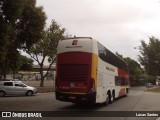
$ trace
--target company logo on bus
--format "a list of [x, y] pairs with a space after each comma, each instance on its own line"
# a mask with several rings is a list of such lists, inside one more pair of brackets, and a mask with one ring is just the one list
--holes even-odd
[[77, 45], [78, 41], [79, 40], [73, 40], [72, 45]]
[[73, 40], [72, 45], [73, 46], [66, 46], [66, 48], [81, 48], [83, 47], [78, 45], [78, 40]]
[[115, 69], [114, 69], [110, 67], [106, 66], [106, 69], [109, 71], [115, 72]]

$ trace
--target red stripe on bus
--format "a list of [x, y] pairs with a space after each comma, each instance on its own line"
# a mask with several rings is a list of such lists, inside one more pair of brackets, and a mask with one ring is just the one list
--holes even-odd
[[125, 71], [121, 69], [118, 69], [118, 76], [120, 77], [124, 77], [124, 78], [128, 77], [128, 72]]
[[124, 92], [126, 92], [125, 89], [126, 88], [122, 88], [119, 92], [119, 97], [123, 96], [127, 93]]

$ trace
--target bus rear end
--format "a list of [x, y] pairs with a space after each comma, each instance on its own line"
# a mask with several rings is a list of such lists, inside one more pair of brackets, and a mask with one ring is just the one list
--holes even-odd
[[57, 52], [57, 62], [56, 87], [56, 99], [61, 101], [76, 102], [88, 101], [94, 103], [96, 100], [95, 83], [95, 79], [92, 75], [92, 71], [95, 74], [96, 70], [93, 66], [93, 56], [93, 40], [94, 39], [85, 37], [86, 38], [72, 38], [64, 40], [59, 41]]

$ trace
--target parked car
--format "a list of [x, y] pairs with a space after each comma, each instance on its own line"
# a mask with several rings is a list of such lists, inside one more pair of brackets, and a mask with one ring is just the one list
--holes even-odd
[[0, 81], [0, 97], [2, 97], [6, 95], [21, 95], [32, 96], [32, 95], [37, 93], [37, 89], [33, 87], [29, 86], [25, 84], [21, 81], [13, 80], [6, 80], [4, 81]]
[[149, 88], [155, 86], [151, 83], [146, 83], [146, 87]]

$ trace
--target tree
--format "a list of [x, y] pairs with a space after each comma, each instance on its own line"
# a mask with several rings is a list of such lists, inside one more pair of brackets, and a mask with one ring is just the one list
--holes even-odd
[[141, 42], [141, 46], [139, 48], [141, 55], [137, 56], [139, 57], [139, 62], [140, 60], [141, 65], [143, 65], [148, 75], [154, 75], [152, 76], [160, 75], [160, 40], [157, 38], [153, 36], [151, 37], [149, 37], [149, 41], [148, 45], [143, 39]]
[[30, 58], [25, 57], [27, 56], [19, 55], [18, 61], [17, 64], [18, 71], [31, 71], [33, 67], [33, 63], [34, 61]]
[[27, 58], [27, 57], [22, 55], [18, 53], [15, 58], [15, 56], [14, 55], [11, 55], [10, 58], [11, 56], [14, 57], [12, 58], [17, 60], [13, 60], [12, 60], [8, 62], [13, 62], [14, 61], [14, 65], [13, 63], [8, 63], [13, 66], [8, 67], [10, 68], [8, 71], [8, 72], [12, 72], [14, 74], [18, 72], [19, 71], [28, 71], [32, 70], [33, 62], [34, 62], [31, 58]]
[[117, 52], [115, 54], [119, 57], [123, 59], [124, 59], [123, 55], [122, 55]]
[[143, 74], [143, 70], [140, 65], [139, 63], [132, 59], [128, 57], [123, 59], [127, 62], [128, 66], [129, 73], [135, 77], [137, 79], [139, 79], [139, 76]]
[[[49, 72], [51, 67], [55, 61], [56, 60], [56, 56], [58, 41], [65, 38], [64, 34], [65, 30], [65, 29], [60, 27], [55, 21], [56, 20], [52, 20], [52, 22], [50, 26], [47, 30], [44, 31], [43, 35], [43, 39], [42, 39], [37, 43], [32, 46], [27, 52], [31, 57], [32, 58], [38, 63], [40, 67], [40, 71], [41, 77], [40, 87], [43, 87], [44, 79], [47, 75]], [[49, 66], [46, 73], [44, 74], [43, 75], [44, 60], [48, 58]]]
[[28, 49], [32, 46], [31, 45], [37, 42], [41, 39], [45, 23], [46, 17], [42, 7], [36, 7], [36, 0], [0, 0], [0, 65], [1, 63], [0, 70], [0, 74], [3, 74], [4, 78], [6, 77], [6, 73], [11, 69], [14, 69], [17, 61], [17, 57], [19, 53], [19, 49]]

